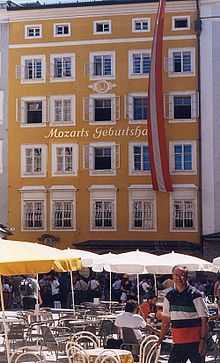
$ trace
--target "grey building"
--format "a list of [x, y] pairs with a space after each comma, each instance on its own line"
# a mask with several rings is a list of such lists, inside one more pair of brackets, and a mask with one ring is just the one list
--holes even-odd
[[6, 3], [2, 2], [0, 4], [0, 223], [7, 226], [8, 216], [8, 182], [7, 169], [8, 161], [7, 154], [8, 156], [7, 147], [7, 126], [8, 122], [7, 109], [7, 95], [8, 63], [8, 25], [7, 16]]
[[220, 255], [220, 44], [219, 40], [220, 36], [220, 0], [201, 0], [197, 3], [200, 5], [201, 32], [200, 39], [200, 47], [201, 51], [200, 55], [201, 75], [201, 125], [202, 177], [202, 202], [203, 210], [202, 214], [203, 234], [204, 255], [210, 259]]

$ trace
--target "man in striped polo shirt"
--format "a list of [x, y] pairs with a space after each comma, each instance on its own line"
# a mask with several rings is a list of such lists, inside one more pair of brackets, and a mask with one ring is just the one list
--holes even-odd
[[168, 363], [186, 363], [189, 358], [191, 363], [203, 363], [205, 359], [206, 347], [206, 340], [208, 332], [208, 311], [202, 296], [200, 292], [189, 284], [187, 280], [188, 276], [188, 271], [185, 267], [175, 266], [172, 271], [172, 275], [175, 287], [169, 290], [164, 299], [162, 327], [158, 344], [162, 344], [161, 343], [168, 331], [171, 323], [171, 328], [174, 346], [173, 346]]

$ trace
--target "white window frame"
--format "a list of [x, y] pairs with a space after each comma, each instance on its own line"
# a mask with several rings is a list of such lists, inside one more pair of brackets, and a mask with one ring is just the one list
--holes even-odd
[[[61, 177], [59, 176], [64, 176], [68, 177], [77, 176], [78, 174], [78, 166], [79, 160], [78, 162], [79, 154], [79, 149], [78, 144], [74, 143], [72, 144], [52, 144], [52, 176]], [[72, 173], [59, 173], [57, 172], [56, 157], [56, 149], [61, 147], [63, 148], [68, 147], [72, 147], [73, 152], [72, 153]]]
[[[32, 54], [34, 55], [21, 56], [21, 83], [23, 84], [27, 84], [31, 83], [32, 84], [37, 83], [35, 84], [41, 83], [45, 83], [46, 79], [46, 75], [45, 58], [46, 60], [45, 55], [44, 55]], [[25, 60], [29, 60], [31, 59], [40, 59], [42, 64], [42, 75], [41, 79], [25, 79]]]
[[[41, 97], [35, 96], [37, 97], [22, 97], [20, 100], [20, 105], [18, 105], [16, 106], [21, 108], [20, 113], [21, 117], [20, 122], [21, 127], [45, 127], [47, 122], [47, 110], [46, 97]], [[41, 101], [42, 103], [42, 123], [38, 123], [28, 124], [25, 122], [26, 118], [25, 104], [26, 102], [30, 102], [33, 101]]]
[[[75, 60], [75, 53], [58, 53], [56, 54], [51, 54], [50, 57], [50, 82], [67, 82], [74, 81], [75, 79], [75, 67], [76, 69]], [[71, 77], [67, 77], [59, 78], [54, 77], [54, 59], [57, 58], [62, 58], [64, 57], [70, 57], [71, 59]]]
[[[145, 32], [143, 33], [150, 32], [151, 28], [151, 19], [146, 17], [141, 18], [143, 17], [139, 18], [132, 18], [132, 32], [136, 33], [140, 33]], [[141, 29], [142, 30], [137, 30], [135, 29], [135, 25], [137, 21], [143, 22], [147, 22], [148, 24], [148, 28], [147, 30]]]
[[[116, 159], [117, 155], [116, 148], [117, 146], [115, 142], [99, 142], [95, 143], [90, 143], [89, 146], [89, 175], [92, 176], [101, 176], [108, 175], [115, 176], [116, 174], [116, 166], [117, 164]], [[96, 170], [94, 169], [95, 159], [95, 151], [94, 153], [95, 148], [104, 148], [106, 147], [110, 147], [111, 149], [111, 164], [112, 168], [111, 169], [103, 170]]]
[[[179, 31], [190, 30], [190, 16], [186, 16], [182, 15], [184, 16], [173, 16], [172, 19], [172, 31]], [[182, 19], [187, 20], [187, 27], [180, 28], [176, 28], [175, 25], [175, 20], [180, 20]]]
[[[168, 53], [168, 75], [170, 78], [177, 77], [190, 77], [195, 76], [195, 48], [191, 47], [187, 48], [169, 48]], [[191, 72], [174, 72], [173, 69], [173, 54], [176, 52], [190, 52], [191, 54]]]
[[[27, 187], [22, 187], [21, 191], [20, 189], [21, 195], [21, 231], [23, 232], [27, 232], [46, 231], [47, 229], [47, 207], [46, 192], [46, 188], [43, 186], [29, 186], [31, 187], [25, 186]], [[24, 202], [27, 201], [37, 201], [35, 202], [42, 201], [43, 203], [43, 216], [42, 221], [43, 219], [43, 227], [38, 229], [37, 228], [31, 229], [25, 229], [24, 226]]]
[[[62, 126], [75, 125], [76, 123], [76, 99], [75, 95], [57, 95], [55, 96], [51, 96], [50, 99], [50, 124], [54, 126], [55, 124], [56, 126], [57, 127]], [[64, 100], [67, 99], [71, 101], [71, 121], [69, 122], [55, 122], [55, 101], [60, 100]]]
[[[96, 52], [90, 52], [89, 55], [89, 59], [90, 65], [89, 70], [90, 68], [89, 77], [90, 75], [90, 80], [102, 80], [100, 79], [112, 80], [116, 78], [116, 64], [115, 59], [116, 61], [115, 52], [116, 51], [98, 51]], [[97, 56], [105, 56], [103, 55], [111, 56], [112, 60], [112, 75], [100, 76], [98, 74], [97, 76], [93, 75], [93, 71], [94, 57]]]
[[[89, 188], [90, 196], [90, 231], [100, 231], [104, 232], [117, 231], [117, 196], [116, 192], [117, 190], [115, 186], [113, 185], [93, 185]], [[113, 205], [113, 209], [112, 207], [113, 212], [112, 227], [110, 228], [95, 228], [93, 224], [94, 212], [93, 206], [95, 201], [112, 201]]]
[[129, 50], [128, 53], [128, 78], [131, 79], [149, 78], [149, 73], [147, 74], [134, 74], [133, 71], [133, 54], [140, 53], [142, 54], [145, 53], [149, 54], [151, 58], [151, 51], [148, 47], [147, 49], [137, 49]]
[[[173, 185], [173, 187], [174, 191], [170, 193], [170, 232], [181, 233], [189, 232], [192, 233], [198, 232], [198, 195], [197, 188], [195, 185], [191, 184], [182, 184], [177, 185]], [[173, 221], [174, 213], [174, 201], [176, 200], [183, 200], [187, 201], [190, 200], [193, 202], [194, 212], [194, 228], [192, 229], [175, 229], [174, 226], [174, 219]]]
[[[76, 229], [76, 193], [77, 189], [73, 186], [69, 185], [56, 185], [58, 186], [53, 186], [49, 188], [50, 196], [50, 230], [53, 231], [75, 231]], [[72, 228], [56, 228], [52, 225], [54, 225], [54, 215], [53, 202], [57, 202], [56, 201], [64, 202], [69, 201], [67, 202], [72, 202]]]
[[[25, 25], [25, 39], [37, 39], [42, 38], [42, 24], [29, 24]], [[34, 28], [35, 29], [39, 28], [39, 36], [33, 35], [35, 36], [30, 36], [28, 35], [28, 31], [30, 28]]]
[[[129, 124], [147, 124], [147, 119], [145, 120], [134, 120], [133, 117], [134, 105], [133, 98], [136, 97], [148, 97], [148, 93], [144, 92], [140, 92], [138, 93], [129, 93], [127, 97], [128, 97], [127, 101], [128, 115], [128, 120]], [[147, 103], [147, 112], [149, 115], [148, 105]]]
[[[94, 21], [93, 24], [93, 34], [97, 35], [102, 34], [111, 34], [112, 32], [112, 24], [111, 20], [96, 20], [98, 21]], [[109, 31], [107, 31], [97, 32], [96, 28], [97, 24], [102, 24], [104, 26], [106, 24], [110, 25], [109, 26]]]
[[[179, 91], [177, 92], [172, 92], [167, 95], [168, 97], [168, 105], [165, 107], [168, 107], [168, 113], [167, 117], [169, 123], [192, 123], [197, 122], [199, 105], [198, 104], [199, 100], [198, 93], [194, 91]], [[176, 96], [180, 96], [178, 97], [184, 96], [191, 96], [191, 116], [193, 116], [189, 119], [175, 119], [174, 116], [174, 97]]]
[[[117, 104], [116, 95], [114, 94], [94, 94], [89, 96], [89, 124], [96, 125], [98, 128], [99, 124], [100, 126], [105, 125], [109, 125], [116, 124], [117, 114]], [[111, 104], [112, 120], [110, 121], [94, 121], [95, 115], [95, 113], [94, 100], [99, 99], [106, 99], [109, 98], [111, 99]]]
[[[43, 144], [24, 144], [22, 145], [21, 146], [21, 177], [26, 178], [39, 178], [46, 177], [47, 169], [47, 145]], [[41, 148], [42, 150], [42, 155], [41, 153], [42, 160], [41, 158], [42, 171], [39, 173], [25, 173], [26, 162], [25, 153], [26, 149], [34, 149], [36, 148]]]
[[[154, 190], [153, 192], [152, 185], [131, 185], [128, 187], [129, 199], [129, 231], [142, 232], [150, 231], [151, 232], [156, 232], [157, 230], [157, 213], [156, 194]], [[151, 229], [143, 228], [137, 228], [133, 227], [133, 201], [136, 201], [134, 200], [152, 201], [152, 205], [153, 213], [152, 215], [153, 219], [153, 224]]]
[[[145, 170], [138, 171], [134, 169], [134, 146], [141, 146], [142, 148], [142, 154], [143, 152], [143, 146], [149, 146], [147, 142], [129, 142], [129, 158], [128, 162], [129, 166], [129, 175], [133, 176], [134, 175], [151, 175], [151, 170], [143, 171]], [[143, 158], [143, 153], [142, 156]]]
[[[169, 156], [170, 164], [170, 174], [173, 175], [196, 175], [197, 173], [197, 142], [194, 140], [178, 140], [170, 142], [169, 143], [169, 152], [170, 158]], [[175, 163], [174, 146], [177, 145], [186, 145], [190, 144], [192, 147], [192, 170], [179, 170], [181, 171], [175, 170]]]
[[[57, 23], [53, 24], [53, 32], [54, 37], [67, 37], [71, 36], [71, 24], [69, 23]], [[57, 31], [57, 26], [68, 26], [68, 34], [57, 34], [56, 29]]]

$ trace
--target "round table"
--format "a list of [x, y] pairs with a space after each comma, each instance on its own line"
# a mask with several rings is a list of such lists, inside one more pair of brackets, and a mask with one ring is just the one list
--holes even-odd
[[100, 348], [97, 348], [93, 349], [86, 349], [85, 351], [87, 355], [89, 358], [89, 363], [93, 363], [98, 356], [102, 353], [102, 357], [104, 357], [105, 354], [104, 354], [106, 351], [106, 355], [111, 355], [112, 353], [113, 357], [115, 352], [120, 358], [121, 362], [122, 363], [132, 363], [134, 362], [133, 357], [130, 351], [126, 350], [116, 349], [108, 349]]

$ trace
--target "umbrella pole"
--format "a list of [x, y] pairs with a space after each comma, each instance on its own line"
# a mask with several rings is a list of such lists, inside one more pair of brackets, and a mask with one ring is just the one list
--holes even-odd
[[74, 314], [75, 316], [75, 298], [74, 294], [73, 281], [73, 273], [74, 272], [70, 271], [71, 286], [72, 301], [72, 305]]
[[110, 304], [109, 306], [110, 310], [111, 313], [112, 309], [112, 275], [110, 270], [110, 291], [109, 289], [110, 293], [110, 297], [109, 295], [110, 299]]
[[10, 358], [10, 346], [8, 338], [8, 328], [6, 320], [5, 310], [4, 303], [3, 291], [2, 282], [2, 277], [0, 274], [0, 297], [2, 312], [3, 323], [5, 338], [6, 351], [7, 357], [7, 362], [10, 363], [11, 359]]
[[154, 283], [155, 293], [156, 297], [158, 293], [157, 288], [157, 283], [156, 274], [154, 274]]
[[137, 274], [137, 293], [138, 305], [140, 305], [140, 293], [139, 278], [139, 274]]

